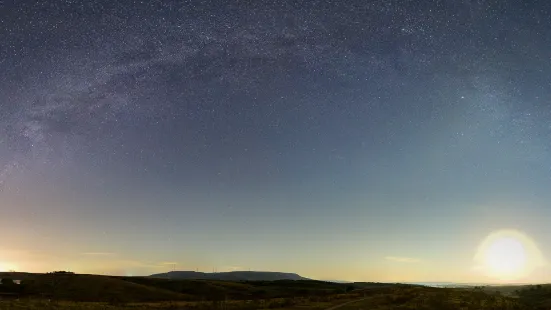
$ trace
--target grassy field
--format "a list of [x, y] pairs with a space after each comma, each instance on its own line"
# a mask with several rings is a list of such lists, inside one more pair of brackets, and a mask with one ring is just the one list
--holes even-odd
[[342, 307], [338, 310], [369, 310], [373, 309], [382, 310], [398, 309], [409, 310], [459, 310], [482, 309], [522, 310], [531, 309], [517, 299], [503, 296], [488, 294], [480, 290], [466, 289], [444, 288], [411, 287], [407, 288], [400, 288], [386, 293], [374, 295], [365, 300]]
[[520, 300], [524, 303], [535, 309], [544, 309], [546, 310], [551, 309], [551, 284], [546, 284], [542, 285], [531, 285], [518, 288], [514, 291], [514, 295]]
[[166, 290], [157, 287], [144, 285], [130, 282], [110, 277], [91, 275], [65, 275], [43, 274], [23, 281], [20, 287], [21, 294], [24, 296], [58, 300], [90, 302], [129, 302], [136, 301], [143, 302], [173, 300], [192, 300], [193, 296]]
[[89, 302], [52, 301], [33, 299], [27, 299], [7, 301], [0, 301], [0, 310], [17, 309], [51, 309], [68, 310], [72, 309], [77, 310], [83, 309], [92, 310], [132, 310], [130, 309], [139, 310], [151, 309], [162, 310], [176, 309], [199, 310], [241, 310], [274, 309], [315, 310], [321, 310], [353, 300], [359, 299], [359, 296], [354, 294], [344, 294], [319, 298], [312, 297], [304, 298], [280, 298], [257, 300], [234, 300], [202, 302], [169, 301], [163, 302], [141, 303], [119, 303]]
[[0, 286], [6, 292], [11, 291], [18, 295], [20, 300], [8, 300], [0, 301], [0, 309], [53, 309], [66, 310], [71, 309], [140, 310], [144, 309], [173, 310], [179, 309], [196, 310], [246, 310], [269, 309], [294, 310], [321, 310], [350, 301], [356, 301], [337, 310], [388, 310], [393, 309], [414, 310], [467, 310], [471, 309], [508, 310], [542, 310], [551, 308], [551, 285], [486, 287], [474, 288], [437, 288], [409, 285], [370, 283], [353, 283], [341, 284], [310, 280], [298, 281], [243, 281], [239, 282], [204, 280], [178, 280], [132, 277], [120, 277], [89, 275], [55, 274], [31, 275], [24, 279], [21, 285]]
[[525, 304], [518, 298], [485, 293], [483, 290], [465, 289], [416, 287], [412, 286], [396, 286], [391, 288], [373, 288], [346, 294], [339, 294], [322, 297], [309, 297], [279, 298], [255, 300], [236, 300], [201, 302], [185, 301], [176, 301], [145, 303], [111, 303], [91, 302], [49, 301], [31, 299], [25, 300], [0, 302], [0, 310], [17, 309], [52, 309], [67, 310], [71, 309], [106, 310], [144, 310], [148, 309], [167, 310], [185, 309], [190, 310], [245, 310], [268, 309], [293, 310], [322, 310], [351, 301], [356, 301], [339, 308], [338, 310], [466, 310], [474, 309], [511, 310], [544, 309]]
[[[24, 297], [52, 299], [59, 301], [100, 302], [147, 302], [170, 301], [210, 301], [233, 300], [259, 300], [279, 298], [316, 297], [332, 296], [349, 292], [355, 289], [367, 286], [363, 283], [357, 286], [319, 281], [308, 280], [294, 281], [290, 280], [268, 281], [246, 281], [238, 282], [207, 280], [176, 280], [140, 277], [122, 277], [91, 275], [59, 274], [40, 274], [24, 279], [21, 285], [13, 286], [6, 292], [15, 292]], [[0, 286], [0, 290], [7, 287]]]
[[152, 278], [130, 277], [122, 277], [118, 279], [130, 282], [184, 294], [194, 296], [195, 300], [213, 300], [236, 299], [240, 300], [273, 298], [320, 295], [326, 295], [346, 292], [347, 286], [342, 284], [308, 280], [300, 281], [285, 280], [271, 281], [246, 281], [238, 282], [207, 280], [175, 280]]

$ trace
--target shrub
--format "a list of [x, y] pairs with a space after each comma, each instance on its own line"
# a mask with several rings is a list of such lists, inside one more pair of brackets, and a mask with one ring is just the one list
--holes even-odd
[[13, 279], [11, 278], [2, 278], [0, 282], [3, 285], [14, 285], [15, 283]]

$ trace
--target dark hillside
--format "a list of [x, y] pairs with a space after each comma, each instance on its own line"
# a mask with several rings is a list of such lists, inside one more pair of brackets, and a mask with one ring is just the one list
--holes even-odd
[[272, 272], [248, 271], [235, 271], [229, 272], [207, 273], [191, 271], [173, 271], [171, 272], [151, 275], [150, 277], [160, 278], [198, 280], [200, 279], [205, 280], [214, 280], [237, 281], [265, 281], [288, 280], [309, 280], [294, 273]]
[[186, 280], [166, 279], [146, 277], [119, 277], [119, 279], [139, 284], [145, 285], [188, 295], [191, 295], [200, 300], [222, 299], [226, 298], [231, 299], [256, 299], [304, 296], [322, 296], [330, 294], [343, 293], [353, 290], [355, 287], [349, 284], [343, 284], [311, 280], [246, 281], [240, 281], [236, 282], [216, 280]]
[[20, 287], [22, 292], [26, 295], [33, 297], [41, 297], [58, 300], [83, 301], [95, 301], [100, 302], [119, 301], [124, 302], [128, 301], [143, 302], [174, 300], [187, 300], [192, 299], [188, 296], [159, 288], [142, 285], [107, 276], [89, 275], [51, 274], [42, 274], [23, 281]]

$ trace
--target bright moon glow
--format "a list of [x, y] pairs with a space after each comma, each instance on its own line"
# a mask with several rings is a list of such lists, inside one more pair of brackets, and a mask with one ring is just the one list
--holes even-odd
[[526, 255], [525, 250], [521, 242], [513, 238], [508, 237], [504, 237], [494, 241], [486, 250], [485, 255], [485, 263], [495, 274], [508, 275], [514, 274], [525, 268], [526, 260]]
[[534, 241], [524, 234], [515, 230], [501, 230], [491, 234], [481, 243], [475, 256], [475, 261], [479, 264], [478, 268], [482, 270], [486, 275], [500, 280], [507, 281], [515, 280], [529, 276], [534, 269], [545, 265], [545, 261], [542, 255]]

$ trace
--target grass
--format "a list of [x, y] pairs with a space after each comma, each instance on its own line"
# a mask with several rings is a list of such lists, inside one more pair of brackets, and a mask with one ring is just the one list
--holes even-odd
[[24, 295], [28, 296], [59, 300], [90, 302], [130, 302], [135, 301], [144, 302], [174, 300], [191, 300], [192, 296], [174, 292], [155, 287], [148, 286], [130, 282], [110, 277], [91, 275], [65, 275], [43, 274], [30, 279], [24, 280], [21, 285], [21, 289]]
[[175, 280], [155, 278], [133, 277], [119, 277], [119, 279], [175, 292], [195, 296], [197, 300], [247, 299], [260, 299], [284, 297], [309, 296], [316, 295], [318, 296], [346, 292], [348, 285], [321, 281], [307, 280], [296, 281], [288, 280], [266, 281], [242, 281], [238, 282], [209, 280]]
[[238, 282], [207, 280], [176, 280], [141, 277], [122, 277], [74, 274], [40, 274], [24, 279], [21, 285], [16, 287], [18, 293], [26, 297], [37, 297], [57, 300], [89, 302], [148, 302], [171, 301], [209, 301], [232, 300], [259, 300], [281, 298], [310, 297], [320, 297], [341, 294], [351, 290], [350, 285], [311, 280], [297, 281], [284, 280], [276, 281], [244, 281]]
[[515, 293], [519, 300], [526, 304], [530, 305], [534, 309], [544, 309], [546, 310], [551, 309], [551, 284], [546, 284], [542, 285], [529, 285], [516, 290]]
[[26, 300], [0, 302], [0, 310], [24, 309], [67, 310], [153, 310], [174, 310], [178, 309], [195, 310], [257, 310], [261, 309], [296, 310], [321, 310], [350, 301], [356, 301], [338, 308], [338, 310], [466, 310], [474, 309], [481, 310], [517, 310], [540, 309], [526, 304], [517, 298], [486, 293], [482, 290], [446, 288], [434, 288], [414, 286], [393, 286], [368, 289], [347, 294], [337, 294], [329, 296], [319, 297], [314, 296], [306, 297], [264, 299], [258, 300], [201, 301], [174, 301], [147, 303], [130, 303], [118, 304], [95, 302], [80, 302], [58, 301], [51, 302], [30, 299]]
[[513, 298], [502, 296], [488, 294], [480, 290], [466, 289], [442, 288], [412, 287], [403, 287], [381, 294], [376, 294], [369, 296], [366, 300], [344, 306], [338, 310], [376, 310], [436, 310], [468, 310], [472, 309], [507, 310], [519, 310], [530, 309], [527, 305], [523, 304], [518, 300]]
[[[174, 310], [178, 309], [195, 310], [250, 310], [265, 309], [308, 310], [321, 310], [348, 301], [342, 297], [333, 296], [321, 299], [311, 298], [280, 298], [250, 301], [239, 300], [200, 302], [189, 302], [175, 301], [148, 303], [133, 303], [115, 304], [100, 302], [85, 302], [53, 301], [29, 299], [14, 301], [0, 301], [0, 310], [24, 309], [35, 310], [41, 309], [50, 310], [144, 310]], [[355, 295], [351, 295], [346, 298], [359, 298]]]
[[88, 275], [46, 274], [32, 276], [24, 280], [22, 284], [3, 288], [17, 288], [21, 300], [0, 301], [0, 309], [52, 309], [67, 310], [71, 309], [108, 310], [143, 310], [147, 309], [170, 310], [182, 309], [191, 310], [256, 310], [260, 309], [301, 310], [321, 310], [350, 301], [358, 301], [343, 306], [337, 310], [461, 310], [477, 309], [482, 310], [538, 310], [551, 308], [551, 285], [505, 287], [463, 288], [435, 288], [410, 285], [371, 283], [342, 284], [319, 281], [243, 281], [239, 282], [204, 280], [178, 280], [132, 277], [119, 277]]

